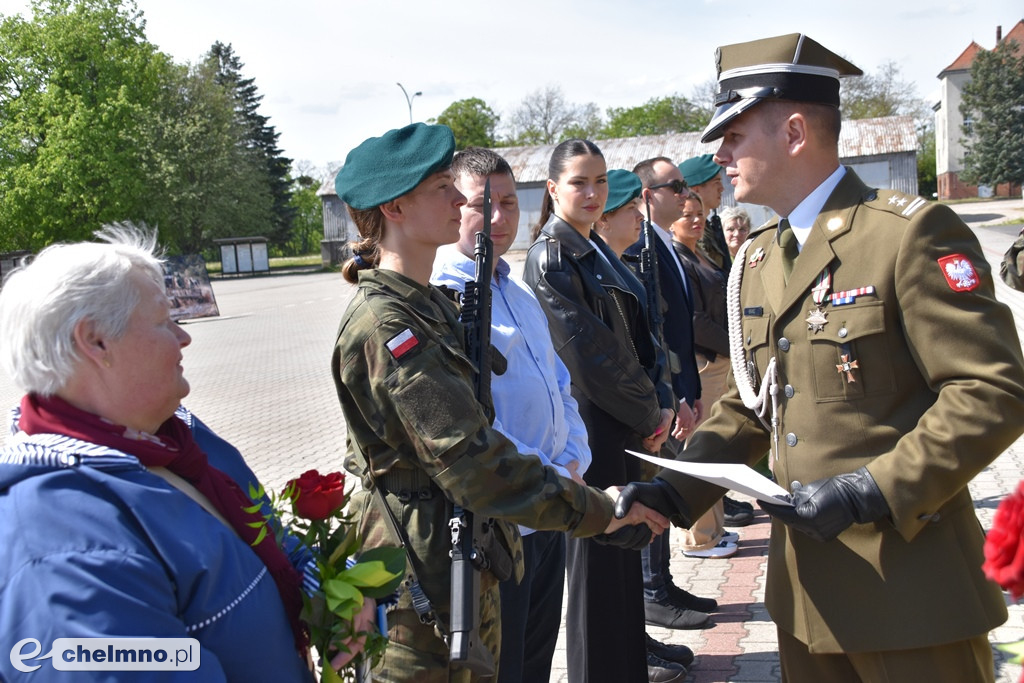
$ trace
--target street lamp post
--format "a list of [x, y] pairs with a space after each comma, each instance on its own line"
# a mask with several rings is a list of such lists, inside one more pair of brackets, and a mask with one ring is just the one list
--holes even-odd
[[401, 89], [406, 98], [409, 112], [409, 116], [410, 124], [414, 123], [413, 122], [412, 113], [412, 101], [415, 97], [420, 96], [423, 94], [421, 91], [417, 91], [410, 97], [403, 85], [399, 82], [397, 84]]

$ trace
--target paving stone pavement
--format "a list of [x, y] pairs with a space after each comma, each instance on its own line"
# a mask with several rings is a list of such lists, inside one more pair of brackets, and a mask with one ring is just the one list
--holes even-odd
[[[308, 468], [340, 469], [345, 447], [345, 426], [330, 374], [330, 356], [337, 325], [353, 290], [337, 273], [308, 273], [215, 279], [213, 286], [221, 316], [184, 323], [194, 342], [185, 351], [184, 367], [193, 391], [184, 402], [207, 423], [239, 447], [265, 485], [273, 491]], [[726, 560], [684, 558], [675, 544], [670, 567], [677, 584], [700, 596], [715, 597], [721, 603], [709, 629], [684, 631], [650, 628], [650, 634], [659, 640], [691, 646], [698, 658], [685, 681], [695, 683], [734, 681], [769, 683], [779, 680], [775, 629], [763, 605], [765, 559], [769, 526], [766, 515], [759, 513], [755, 523], [738, 530], [741, 536], [740, 552]], [[1024, 202], [1019, 200], [955, 206], [975, 229], [989, 259], [996, 265], [1021, 225], [1000, 225], [1009, 218], [1024, 223]], [[999, 500], [1014, 488], [1024, 472], [1024, 438], [1020, 439], [970, 484], [980, 520], [987, 529]], [[993, 644], [1024, 640], [1024, 606], [1010, 603], [1010, 619], [991, 634]], [[997, 283], [997, 296], [1013, 308], [1019, 332], [1024, 338], [1024, 295]], [[1011, 683], [1021, 676], [1021, 666], [1009, 664], [996, 649], [998, 683]], [[564, 628], [557, 646], [551, 681], [566, 681]], [[0, 406], [14, 405], [21, 396], [8, 378], [0, 373]], [[509, 255], [514, 267], [522, 261], [522, 252]]]

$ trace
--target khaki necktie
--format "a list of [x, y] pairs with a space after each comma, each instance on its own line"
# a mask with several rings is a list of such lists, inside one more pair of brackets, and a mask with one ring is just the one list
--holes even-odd
[[795, 261], [799, 254], [798, 244], [798, 240], [791, 227], [788, 219], [780, 219], [779, 226], [778, 243], [781, 250], [782, 261], [784, 273], [784, 277], [787, 283]]

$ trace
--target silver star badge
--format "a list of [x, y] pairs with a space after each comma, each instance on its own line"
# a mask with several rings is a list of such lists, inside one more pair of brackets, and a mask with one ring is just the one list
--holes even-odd
[[815, 333], [823, 331], [824, 327], [827, 323], [827, 313], [820, 308], [809, 311], [809, 317], [804, 321], [808, 323], [808, 330], [815, 332]]

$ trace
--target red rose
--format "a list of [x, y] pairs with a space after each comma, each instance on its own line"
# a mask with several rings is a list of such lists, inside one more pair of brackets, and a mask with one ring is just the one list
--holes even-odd
[[345, 504], [344, 487], [345, 476], [339, 472], [322, 475], [315, 469], [305, 472], [298, 478], [288, 482], [288, 486], [294, 486], [297, 494], [294, 503], [294, 513], [300, 517], [312, 520], [323, 520], [328, 518]]
[[1015, 492], [1005, 498], [999, 505], [996, 511], [992, 527], [987, 534], [984, 548], [985, 560], [983, 567], [986, 576], [1010, 592], [1016, 599], [1024, 594], [1024, 544], [1022, 544], [1022, 532], [1024, 532], [1024, 482], [1021, 482]]

